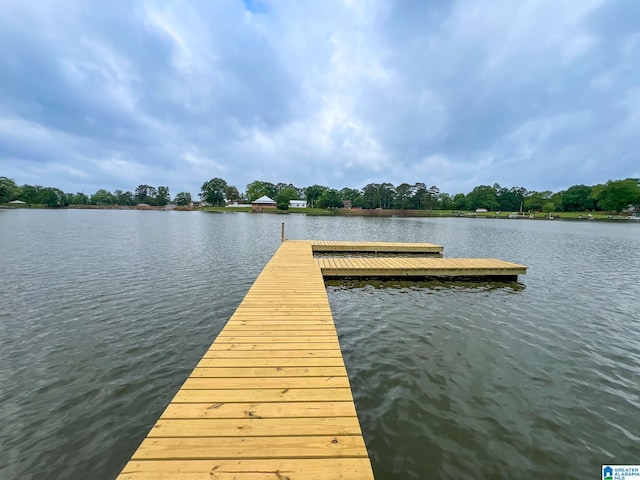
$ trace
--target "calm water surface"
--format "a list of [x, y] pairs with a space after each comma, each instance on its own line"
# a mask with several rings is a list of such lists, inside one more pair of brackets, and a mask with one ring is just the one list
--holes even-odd
[[381, 219], [138, 211], [0, 210], [0, 479], [113, 479], [223, 326], [279, 243], [281, 221], [287, 222], [287, 238], [299, 238], [436, 242], [445, 246], [445, 256], [494, 257], [529, 265], [529, 273], [517, 284], [459, 283], [329, 283], [330, 297], [366, 441], [377, 479], [520, 478], [598, 478], [601, 463], [639, 464], [640, 455], [640, 224], [462, 219]]

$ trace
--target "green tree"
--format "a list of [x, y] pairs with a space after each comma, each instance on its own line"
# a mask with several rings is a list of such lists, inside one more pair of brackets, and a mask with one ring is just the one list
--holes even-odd
[[434, 185], [429, 188], [425, 193], [423, 203], [428, 210], [432, 211], [434, 206], [437, 205], [437, 200], [440, 193], [439, 188]]
[[440, 193], [438, 197], [438, 205], [439, 209], [446, 210], [452, 210], [454, 207], [454, 202], [452, 197], [447, 193]]
[[15, 200], [19, 194], [20, 189], [13, 180], [7, 177], [2, 176], [0, 179], [0, 203], [4, 203]]
[[170, 194], [169, 187], [165, 186], [158, 186], [157, 193], [154, 199], [154, 204], [158, 206], [164, 206], [168, 204], [170, 200]]
[[70, 205], [87, 205], [91, 202], [89, 202], [89, 197], [85, 194], [81, 192], [77, 192], [76, 194], [70, 193], [66, 193], [67, 201]]
[[524, 206], [524, 200], [528, 192], [524, 187], [510, 187], [512, 188], [501, 187], [495, 183], [494, 188], [496, 191], [496, 197], [499, 209], [505, 211], [520, 211]]
[[384, 183], [380, 184], [372, 183], [365, 186], [362, 191], [363, 195], [363, 208], [376, 208], [387, 209], [392, 207], [396, 196], [396, 188], [390, 183]]
[[340, 195], [343, 200], [350, 200], [353, 204], [357, 199], [357, 198], [361, 196], [361, 194], [360, 190], [346, 187], [344, 188], [343, 188], [339, 191]]
[[225, 189], [224, 193], [225, 197], [228, 202], [232, 202], [237, 201], [241, 199], [241, 196], [238, 190], [235, 186], [227, 186]]
[[119, 197], [125, 192], [121, 191], [123, 190], [117, 189], [113, 191], [114, 203], [117, 205], [123, 205], [123, 204], [119, 202]]
[[155, 187], [148, 185], [139, 185], [135, 191], [134, 201], [136, 204], [145, 203], [151, 204], [156, 196], [157, 194]]
[[290, 200], [298, 199], [299, 195], [298, 189], [292, 186], [283, 189], [279, 192], [275, 199], [278, 205], [284, 203], [288, 206], [290, 204]]
[[619, 212], [631, 205], [640, 205], [640, 180], [631, 178], [621, 180], [610, 180], [604, 185], [599, 185], [593, 188], [593, 196], [597, 201], [598, 207], [604, 210]]
[[69, 204], [65, 193], [59, 189], [54, 187], [43, 187], [38, 185], [34, 186], [28, 185], [23, 185], [20, 190], [19, 200], [23, 201], [29, 204], [46, 205], [50, 207], [58, 207], [65, 206]]
[[554, 203], [554, 202], [549, 201], [544, 204], [542, 208], [542, 211], [546, 213], [550, 213], [554, 211], [556, 206]]
[[112, 193], [104, 189], [100, 189], [90, 197], [90, 204], [95, 205], [111, 205], [115, 204], [115, 199]]
[[309, 207], [313, 208], [316, 202], [322, 195], [327, 189], [327, 187], [315, 184], [305, 189], [305, 198]]
[[412, 204], [412, 208], [418, 209], [422, 209], [424, 200], [428, 190], [426, 184], [423, 182], [416, 182], [413, 186], [413, 191], [414, 193], [411, 204]]
[[466, 209], [473, 210], [480, 208], [484, 208], [490, 211], [495, 210], [498, 206], [495, 187], [483, 185], [474, 188], [466, 197]]
[[343, 206], [343, 202], [340, 197], [340, 193], [335, 189], [328, 189], [323, 192], [321, 196], [317, 202], [317, 206], [321, 208], [339, 208]]
[[548, 191], [539, 192], [533, 191], [528, 193], [524, 200], [524, 209], [528, 211], [542, 211], [544, 204], [551, 198], [552, 192]]
[[467, 208], [467, 199], [465, 194], [461, 193], [458, 193], [454, 195], [453, 200], [453, 207], [454, 209], [463, 210]]
[[114, 191], [115, 203], [122, 206], [129, 206], [134, 205], [134, 196], [132, 192], [128, 191], [124, 192], [121, 190]]
[[45, 205], [53, 207], [68, 205], [66, 194], [57, 188], [53, 187], [43, 187], [39, 185], [34, 186], [25, 184], [20, 189], [18, 199], [29, 204], [34, 204]]
[[554, 211], [560, 208], [563, 202], [564, 191], [560, 191], [560, 192], [553, 193], [549, 199], [549, 202], [552, 202], [554, 205]]
[[57, 188], [51, 187], [45, 187], [41, 193], [41, 198], [39, 202], [45, 204], [49, 207], [59, 207], [68, 206], [69, 204], [67, 200], [66, 195], [64, 192]]
[[175, 204], [179, 206], [187, 206], [191, 204], [192, 200], [191, 194], [187, 192], [181, 192], [176, 195], [176, 196], [174, 200]]
[[381, 191], [381, 185], [376, 183], [371, 183], [362, 188], [363, 196], [363, 207], [371, 209], [378, 208], [382, 208]]
[[25, 184], [20, 187], [20, 191], [18, 199], [27, 203], [28, 204], [40, 204], [40, 195], [43, 187], [38, 185], [32, 186], [34, 185]]
[[561, 204], [563, 211], [580, 211], [591, 210], [595, 208], [595, 201], [592, 195], [593, 187], [582, 185], [574, 185], [566, 190], [563, 195]]
[[220, 178], [216, 177], [204, 183], [201, 188], [200, 197], [211, 205], [216, 206], [224, 206], [225, 197], [224, 194], [227, 185], [226, 181]]
[[273, 183], [269, 182], [259, 181], [257, 180], [247, 185], [246, 189], [246, 193], [247, 199], [250, 203], [261, 197], [266, 195], [270, 198], [275, 200], [275, 197], [277, 194], [275, 186]]
[[394, 207], [400, 209], [407, 209], [411, 207], [411, 203], [414, 193], [414, 187], [407, 183], [402, 183], [395, 188], [395, 196]]
[[347, 200], [351, 201], [351, 206], [358, 208], [362, 207], [364, 199], [361, 191], [360, 190], [347, 187], [340, 189], [339, 193], [342, 200]]
[[296, 193], [293, 199], [300, 199], [304, 193], [303, 190], [290, 183], [279, 182], [274, 186], [276, 198], [283, 190], [294, 190]]
[[90, 201], [89, 196], [82, 192], [78, 192], [76, 195], [76, 201], [81, 205], [89, 205]]
[[380, 193], [381, 207], [384, 209], [390, 209], [392, 206], [395, 199], [396, 193], [395, 187], [390, 183], [386, 182], [381, 184], [380, 185]]

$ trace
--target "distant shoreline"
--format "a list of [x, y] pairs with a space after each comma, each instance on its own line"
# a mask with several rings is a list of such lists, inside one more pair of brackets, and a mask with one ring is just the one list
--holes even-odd
[[45, 205], [17, 205], [1, 204], [0, 209], [10, 210], [14, 209], [69, 210], [103, 210], [168, 211], [198, 211], [208, 213], [260, 213], [281, 215], [296, 214], [304, 214], [310, 216], [372, 217], [441, 218], [463, 218], [525, 220], [620, 221], [640, 221], [640, 217], [626, 214], [613, 214], [605, 212], [553, 212], [549, 214], [540, 212], [518, 214], [514, 212], [481, 212], [457, 210], [432, 210], [358, 209], [359, 208], [346, 209], [292, 208], [288, 210], [266, 209], [260, 212], [253, 211], [248, 207], [243, 208], [227, 207], [201, 207], [173, 206], [169, 209], [165, 206], [143, 206], [91, 205], [71, 205], [64, 207], [49, 207]]

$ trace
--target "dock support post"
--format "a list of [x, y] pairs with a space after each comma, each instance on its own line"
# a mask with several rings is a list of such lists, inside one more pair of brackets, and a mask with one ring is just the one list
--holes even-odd
[[282, 222], [281, 227], [281, 242], [283, 243], [285, 239], [285, 224], [286, 223]]

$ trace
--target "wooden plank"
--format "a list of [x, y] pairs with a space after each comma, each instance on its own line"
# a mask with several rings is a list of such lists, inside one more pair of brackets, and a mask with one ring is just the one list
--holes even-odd
[[211, 403], [244, 402], [302, 402], [325, 401], [352, 401], [353, 399], [350, 388], [282, 388], [260, 389], [214, 389], [190, 390], [183, 388], [177, 392], [172, 402], [179, 403]]
[[265, 459], [255, 460], [251, 459], [235, 460], [193, 460], [189, 461], [177, 460], [138, 460], [130, 462], [121, 473], [117, 480], [275, 480], [361, 480], [365, 478], [373, 478], [369, 461], [364, 458], [345, 458], [335, 457], [319, 459]]
[[275, 321], [256, 320], [252, 321], [248, 320], [233, 320], [228, 322], [223, 331], [225, 334], [231, 331], [233, 332], [237, 331], [241, 332], [253, 329], [260, 331], [281, 331], [288, 331], [292, 330], [299, 331], [330, 331], [335, 332], [335, 324], [324, 321], [306, 321], [302, 320], [282, 321], [273, 322]]
[[254, 377], [249, 379], [245, 377], [238, 378], [234, 377], [226, 378], [201, 378], [190, 376], [183, 384], [183, 389], [238, 389], [242, 390], [251, 388], [266, 389], [312, 388], [320, 389], [329, 388], [349, 388], [349, 384], [348, 377], [344, 376], [316, 377]]
[[291, 319], [303, 317], [307, 317], [311, 319], [318, 317], [326, 318], [330, 311], [311, 309], [304, 310], [304, 309], [289, 310], [284, 307], [278, 308], [266, 308], [261, 310], [256, 308], [246, 308], [238, 312], [238, 315], [242, 315], [244, 317], [253, 316], [265, 319], [271, 317], [276, 318]]
[[198, 364], [196, 368], [238, 367], [281, 367], [285, 368], [294, 367], [339, 367], [344, 366], [342, 358], [338, 356], [334, 357], [325, 357], [319, 358], [315, 357], [289, 358], [257, 357], [259, 358], [208, 358], [204, 357]]
[[267, 315], [256, 312], [245, 312], [247, 313], [233, 315], [229, 321], [248, 322], [260, 321], [267, 322], [278, 322], [283, 324], [290, 323], [302, 323], [306, 324], [319, 323], [329, 323], [333, 325], [333, 320], [330, 314], [326, 313], [314, 314], [312, 315], [308, 314], [296, 316], [294, 315], [280, 315], [275, 313]]
[[208, 350], [202, 358], [208, 359], [227, 358], [231, 359], [238, 358], [248, 359], [259, 358], [294, 358], [298, 359], [309, 358], [342, 358], [341, 350], [335, 348], [319, 350], [299, 349], [290, 350], [284, 348], [281, 350], [245, 350], [213, 349]]
[[278, 366], [270, 367], [215, 367], [211, 368], [207, 367], [198, 367], [193, 370], [190, 376], [192, 378], [218, 378], [225, 377], [229, 378], [234, 377], [242, 378], [251, 377], [302, 377], [300, 376], [319, 377], [346, 376], [347, 372], [344, 366], [320, 366], [314, 367], [308, 366], [300, 367]]
[[327, 338], [329, 336], [335, 337], [336, 333], [335, 328], [326, 328], [320, 331], [316, 325], [311, 328], [296, 328], [295, 330], [275, 329], [272, 327], [264, 327], [261, 329], [251, 326], [246, 326], [243, 328], [233, 327], [225, 328], [217, 338], [223, 338], [227, 337], [232, 338], [245, 336], [250, 337], [254, 337], [258, 336], [262, 337], [293, 338], [299, 337], [302, 334], [320, 341], [317, 337]]
[[262, 343], [292, 343], [296, 344], [315, 343], [320, 343], [325, 342], [335, 345], [339, 348], [338, 340], [336, 335], [329, 335], [325, 334], [314, 336], [287, 336], [280, 334], [277, 336], [233, 336], [221, 335], [216, 339], [216, 343], [226, 344], [230, 343], [234, 344], [243, 343], [253, 343], [257, 344]]
[[230, 459], [245, 458], [249, 459], [268, 458], [274, 458], [275, 453], [281, 458], [367, 457], [367, 451], [362, 437], [358, 435], [341, 436], [337, 435], [323, 436], [311, 436], [259, 437], [217, 437], [173, 438], [148, 438], [144, 440], [133, 456], [132, 460], [187, 459], [193, 460], [210, 459]]
[[260, 418], [317, 417], [341, 417], [356, 416], [356, 411], [353, 403], [348, 401], [318, 401], [314, 402], [278, 402], [262, 403], [258, 402], [250, 403], [246, 402], [206, 403], [171, 403], [159, 418], [170, 419], [188, 419], [237, 418]]
[[339, 344], [335, 342], [309, 343], [268, 342], [252, 343], [235, 343], [217, 342], [212, 345], [209, 351], [227, 351], [231, 350], [236, 351], [257, 351], [259, 350], [276, 352], [280, 350], [305, 350], [309, 351], [330, 350], [339, 350]]
[[246, 438], [258, 436], [265, 437], [290, 436], [321, 435], [361, 435], [361, 430], [356, 416], [350, 417], [330, 417], [290, 418], [286, 417], [270, 418], [263, 418], [201, 419], [160, 419], [149, 432], [148, 438], [165, 437], [241, 437]]

